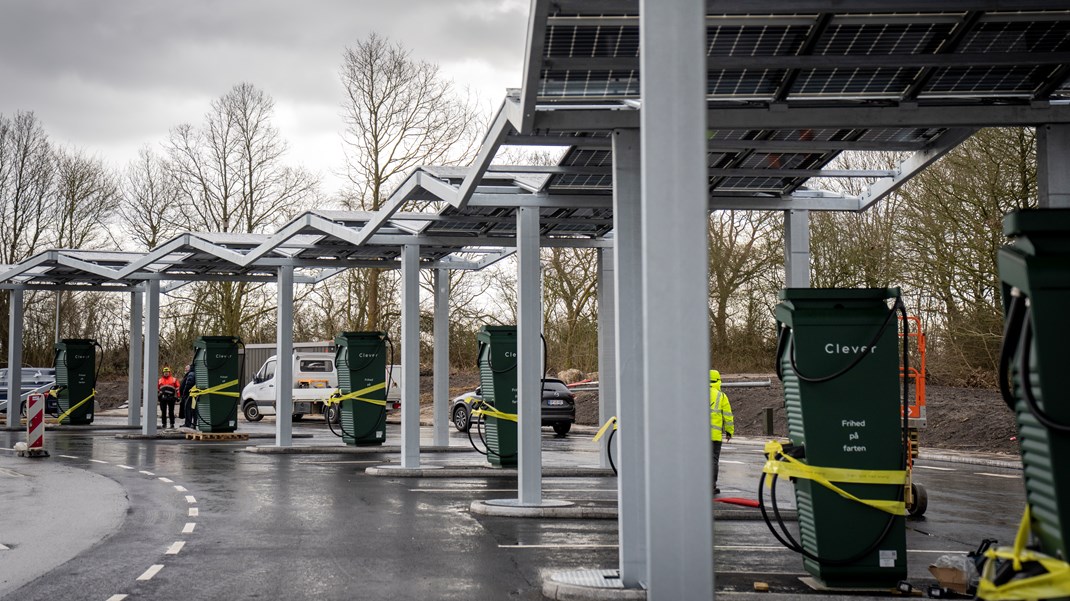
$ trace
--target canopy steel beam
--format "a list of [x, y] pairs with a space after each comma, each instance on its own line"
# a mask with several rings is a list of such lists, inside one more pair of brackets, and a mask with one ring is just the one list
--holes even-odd
[[522, 208], [517, 213], [517, 334], [518, 448], [518, 503], [522, 506], [542, 506], [541, 408], [542, 398], [542, 376], [545, 372], [541, 344], [543, 316], [539, 235], [540, 227], [538, 209]]
[[449, 296], [450, 286], [449, 271], [444, 269], [436, 269], [433, 273], [434, 307], [433, 320], [433, 445], [437, 447], [449, 446]]
[[545, 33], [550, 6], [550, 0], [532, 0], [529, 15], [527, 29], [527, 38], [528, 42], [525, 47], [523, 82], [521, 90], [520, 105], [521, 111], [519, 119], [513, 122], [515, 129], [522, 134], [531, 134], [535, 116], [535, 105], [539, 78], [542, 72], [541, 62], [544, 55], [545, 43]]
[[[1070, 106], [1063, 104], [1042, 105], [1028, 104], [985, 105], [978, 104], [946, 105], [906, 105], [801, 107], [785, 106], [778, 108], [758, 107], [754, 108], [724, 107], [713, 108], [707, 113], [708, 129], [786, 129], [849, 128], [976, 127], [1001, 126], [1034, 126], [1045, 123], [1070, 123]], [[608, 130], [639, 127], [640, 110], [579, 110], [539, 111], [535, 126], [540, 129], [571, 132]]]
[[419, 413], [420, 391], [419, 366], [419, 293], [420, 289], [419, 274], [419, 247], [409, 243], [402, 248], [401, 290], [402, 294], [401, 337], [402, 388], [401, 411], [401, 468], [412, 469], [420, 467], [420, 432]]
[[277, 281], [277, 355], [275, 380], [276, 424], [276, 447], [292, 447], [293, 393], [293, 297], [294, 273], [292, 265], [278, 268]]
[[860, 203], [860, 210], [864, 210], [872, 206], [895, 191], [930, 165], [970, 137], [977, 130], [966, 128], [959, 128], [950, 130], [940, 137], [938, 143], [905, 159], [899, 166], [899, 173], [893, 178], [875, 183], [863, 191]]
[[[516, 117], [511, 122], [510, 115], [520, 111], [519, 107], [510, 107], [517, 102], [506, 98], [495, 117], [483, 141], [479, 151], [467, 175], [456, 192], [451, 204], [459, 208], [467, 206], [506, 137], [518, 129]], [[546, 0], [535, 0], [536, 4], [546, 4]], [[533, 7], [533, 14], [537, 11], [538, 7]]]
[[141, 405], [139, 401], [142, 397], [142, 370], [138, 368], [142, 356], [143, 334], [143, 294], [139, 291], [130, 292], [131, 304], [129, 330], [130, 342], [129, 346], [128, 367], [128, 426], [138, 426], [141, 422]]
[[157, 433], [157, 391], [151, 386], [158, 381], [159, 336], [160, 302], [160, 282], [155, 280], [147, 283], [145, 291], [146, 298], [145, 305], [146, 311], [143, 373], [142, 420], [142, 435], [153, 436]]
[[22, 290], [16, 289], [9, 292], [8, 368], [7, 389], [7, 413], [6, 430], [21, 430], [20, 417], [20, 410], [22, 378], [21, 368], [22, 364], [24, 310], [23, 300], [24, 295]]
[[[719, 55], [707, 57], [707, 68], [711, 71], [773, 70], [858, 69], [898, 68], [911, 69], [950, 67], [992, 67], [1048, 65], [1062, 65], [1070, 62], [1070, 52], [1031, 52], [999, 53], [922, 54], [814, 55], [775, 55], [729, 56]], [[556, 57], [544, 59], [542, 68], [557, 71], [639, 71], [639, 57]]]
[[592, 149], [608, 149], [612, 146], [609, 138], [573, 136], [558, 136], [524, 135], [515, 134], [506, 136], [503, 145], [529, 146], [567, 147], [576, 147]]
[[[735, 0], [705, 0], [705, 10], [707, 15], [740, 15], [745, 14], [754, 16], [833, 12], [849, 12], [854, 14], [881, 13], [925, 13], [958, 12], [970, 10], [1001, 11], [1020, 11], [1065, 10], [1066, 4], [1060, 0], [854, 0], [847, 5], [841, 0], [794, 0], [788, 3], [781, 0], [749, 0], [743, 4]], [[555, 0], [554, 7], [558, 15], [639, 14], [639, 0]]]

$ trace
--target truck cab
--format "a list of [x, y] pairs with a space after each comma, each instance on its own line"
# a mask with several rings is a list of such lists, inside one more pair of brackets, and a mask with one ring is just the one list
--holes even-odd
[[[334, 363], [334, 353], [320, 352], [298, 352], [293, 354], [293, 420], [299, 420], [309, 414], [323, 414], [325, 405], [324, 401], [337, 389], [337, 373]], [[279, 357], [272, 354], [257, 372], [251, 382], [245, 386], [241, 394], [241, 408], [248, 421], [259, 421], [265, 415], [275, 415], [276, 382], [275, 377]]]

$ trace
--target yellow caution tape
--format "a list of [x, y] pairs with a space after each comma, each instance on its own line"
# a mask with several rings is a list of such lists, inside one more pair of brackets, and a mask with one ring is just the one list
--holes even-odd
[[[1055, 598], [1070, 596], [1070, 565], [1063, 561], [1040, 553], [1025, 549], [1030, 530], [1031, 516], [1030, 509], [1027, 505], [1015, 539], [1014, 547], [989, 548], [985, 554], [987, 561], [983, 569], [977, 591], [978, 598], [988, 601], [1013, 601]], [[1014, 579], [1001, 585], [993, 584], [997, 559], [1011, 560], [1014, 572], [1021, 571], [1023, 562], [1037, 562], [1048, 572], [1034, 576]]]
[[236, 379], [219, 385], [205, 389], [200, 389], [194, 385], [189, 392], [189, 396], [195, 399], [203, 395], [210, 394], [214, 394], [222, 396], [236, 397], [240, 396], [238, 392], [223, 392], [225, 389], [238, 385], [238, 380]]
[[765, 446], [765, 452], [769, 458], [762, 471], [766, 473], [778, 475], [782, 477], [808, 479], [828, 488], [845, 498], [894, 515], [907, 515], [907, 510], [904, 501], [862, 499], [854, 496], [831, 482], [842, 482], [856, 484], [879, 484], [905, 486], [907, 475], [906, 470], [863, 470], [844, 468], [833, 468], [810, 466], [794, 458], [784, 454], [782, 444], [776, 441], [770, 441]]
[[339, 389], [324, 402], [329, 405], [340, 403], [345, 400], [355, 400], [379, 406], [386, 406], [386, 401], [382, 400], [367, 398], [362, 396], [386, 388], [386, 381], [373, 385], [360, 390], [345, 394], [341, 394]]
[[481, 403], [481, 408], [474, 410], [471, 415], [475, 416], [482, 415], [486, 417], [493, 417], [499, 419], [515, 422], [518, 422], [518, 415], [500, 411], [485, 403]]
[[[87, 402], [94, 398], [96, 394], [96, 390], [93, 388], [91, 394], [63, 413], [57, 418], [57, 423], [61, 423], [63, 419], [68, 418], [70, 414]], [[55, 395], [58, 399], [58, 394]]]
[[238, 380], [236, 379], [216, 386], [205, 389], [200, 389], [194, 385], [188, 393], [191, 400], [191, 408], [196, 410], [198, 397], [207, 394], [212, 394], [237, 398], [241, 395], [237, 392], [222, 392], [227, 389], [238, 384]]
[[603, 436], [610, 428], [611, 425], [613, 430], [617, 430], [617, 425], [618, 419], [615, 415], [606, 421], [600, 428], [597, 432], [593, 439], [594, 443], [595, 442], [599, 441]]

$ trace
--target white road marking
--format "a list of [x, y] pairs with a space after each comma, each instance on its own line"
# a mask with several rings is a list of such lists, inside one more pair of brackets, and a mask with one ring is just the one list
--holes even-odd
[[142, 470], [138, 472], [140, 473], [148, 476], [155, 476], [155, 474], [154, 473], [149, 471]]
[[1001, 478], [1014, 479], [1020, 479], [1021, 477], [1020, 475], [1008, 474], [1000, 474], [979, 472], [975, 474], [977, 475], [995, 477]]
[[[617, 544], [499, 544], [497, 548], [524, 549], [587, 549], [618, 548]], [[736, 545], [715, 545], [714, 549], [720, 551], [776, 552], [787, 550], [781, 546], [758, 546]], [[931, 550], [909, 549], [907, 553], [922, 554], [934, 554], [943, 555], [950, 554], [965, 555], [967, 551], [957, 550]]]
[[197, 508], [190, 508], [188, 512], [189, 517], [195, 517], [199, 516], [199, 509]]
[[187, 489], [183, 486], [179, 485], [175, 485], [174, 487], [176, 491], [181, 492], [187, 492]]
[[[458, 488], [412, 488], [408, 492], [422, 492], [445, 493], [457, 492], [458, 493], [474, 493], [497, 492], [505, 493], [510, 492], [516, 492], [517, 488], [507, 489], [495, 489], [481, 488], [470, 490]], [[583, 492], [585, 493], [596, 492], [617, 493], [616, 489], [609, 488], [605, 489], [543, 489], [542, 492], [547, 493], [564, 493]]]
[[10, 548], [2, 544], [0, 544], [0, 550], [10, 550]]
[[196, 523], [192, 522], [187, 522], [184, 526], [181, 533], [186, 534], [193, 533], [194, 529], [195, 529]]
[[173, 483], [173, 480], [163, 477], [159, 477], [158, 480], [160, 480], [162, 482], [169, 483]]
[[745, 462], [733, 460], [725, 460], [723, 459], [718, 462], [721, 463], [726, 464], [730, 464], [745, 465]]
[[102, 464], [106, 464], [109, 462], [105, 461], [93, 459], [88, 460], [91, 462]]
[[119, 464], [116, 466], [122, 469], [132, 470], [136, 468], [134, 468], [130, 466]]
[[59, 455], [60, 457], [72, 459], [78, 459], [80, 458], [76, 456], [64, 455]]
[[197, 502], [194, 496], [190, 495], [186, 495], [185, 498], [187, 503], [191, 504], [195, 504]]
[[154, 564], [135, 580], [144, 581], [151, 580], [156, 574], [160, 572], [164, 566], [161, 564]]
[[108, 598], [107, 601], [121, 601], [125, 600], [128, 596], [129, 595], [123, 594], [117, 594]]
[[165, 554], [172, 555], [177, 555], [185, 545], [185, 541], [176, 541], [169, 547]]
[[932, 466], [917, 465], [912, 466], [916, 469], [922, 469], [942, 471], [957, 471], [956, 469], [952, 468]]

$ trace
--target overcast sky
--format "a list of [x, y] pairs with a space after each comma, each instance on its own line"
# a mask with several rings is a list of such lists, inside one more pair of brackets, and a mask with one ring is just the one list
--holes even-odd
[[121, 168], [147, 143], [158, 149], [171, 127], [184, 122], [200, 123], [212, 100], [242, 81], [252, 82], [276, 100], [276, 124], [291, 147], [289, 161], [325, 175], [327, 192], [333, 192], [340, 182], [333, 174], [342, 170], [339, 66], [344, 49], [375, 31], [410, 48], [414, 57], [439, 64], [444, 74], [476, 93], [488, 107], [498, 107], [507, 87], [520, 87], [529, 1], [523, 0], [0, 0], [0, 113], [10, 117], [17, 110], [34, 110], [55, 142], [85, 148]]

